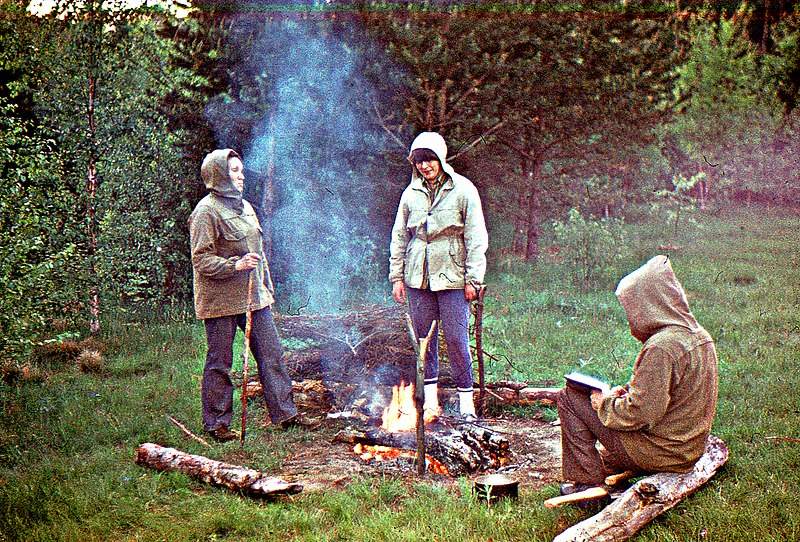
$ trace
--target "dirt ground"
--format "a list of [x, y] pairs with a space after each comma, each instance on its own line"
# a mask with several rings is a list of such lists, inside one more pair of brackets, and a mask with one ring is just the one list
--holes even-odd
[[[354, 445], [335, 441], [335, 434], [350, 425], [346, 419], [323, 419], [319, 426], [313, 429], [302, 429], [285, 434], [280, 439], [291, 450], [284, 460], [280, 475], [284, 480], [302, 483], [305, 491], [315, 491], [343, 485], [354, 478], [376, 476], [388, 476], [403, 479], [418, 479], [412, 459], [401, 458], [387, 461], [364, 460], [352, 450]], [[494, 470], [473, 472], [469, 477], [470, 481], [484, 474], [503, 473], [520, 481], [519, 491], [532, 491], [557, 481], [560, 476], [560, 430], [558, 426], [538, 419], [516, 417], [504, 414], [500, 417], [482, 419], [477, 423], [507, 437], [512, 459], [505, 465]], [[458, 478], [427, 473], [425, 477], [438, 483], [458, 485]]]

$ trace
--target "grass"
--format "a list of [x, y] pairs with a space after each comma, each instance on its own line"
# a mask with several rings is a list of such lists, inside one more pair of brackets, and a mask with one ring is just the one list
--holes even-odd
[[[555, 494], [555, 486], [538, 492], [522, 487], [520, 500], [486, 508], [472, 500], [469, 483], [462, 479], [457, 492], [430, 481], [419, 483], [389, 478], [356, 478], [340, 489], [306, 493], [276, 502], [254, 500], [197, 483], [180, 474], [152, 472], [134, 464], [134, 452], [141, 442], [156, 442], [211, 456], [200, 444], [184, 439], [164, 415], [170, 414], [199, 432], [199, 378], [205, 345], [202, 327], [187, 316], [162, 324], [118, 324], [107, 332], [101, 370], [83, 374], [76, 365], [46, 366], [45, 380], [0, 381], [0, 540], [48, 541], [121, 540], [394, 540], [551, 540], [559, 532], [588, 514], [572, 508], [545, 510], [540, 501]], [[800, 217], [789, 213], [766, 216], [758, 209], [735, 213], [711, 210], [668, 228], [658, 219], [626, 225], [631, 253], [624, 264], [632, 270], [668, 244], [682, 249], [670, 251], [676, 273], [688, 292], [695, 315], [717, 340], [720, 357], [720, 398], [714, 430], [730, 447], [730, 462], [700, 491], [641, 530], [637, 541], [734, 540], [800, 540], [800, 443], [766, 438], [770, 436], [800, 437], [800, 310], [800, 271], [797, 247]], [[621, 384], [627, 379], [639, 344], [629, 335], [623, 313], [610, 291], [579, 292], [564, 282], [564, 267], [549, 259], [534, 269], [494, 267], [484, 318], [484, 342], [494, 359], [487, 360], [488, 379], [526, 380], [534, 385], [561, 385], [563, 373], [579, 368]], [[287, 449], [280, 434], [255, 426], [243, 452], [236, 443], [217, 447], [216, 455], [280, 475], [282, 453]], [[263, 416], [254, 405], [251, 420]]]

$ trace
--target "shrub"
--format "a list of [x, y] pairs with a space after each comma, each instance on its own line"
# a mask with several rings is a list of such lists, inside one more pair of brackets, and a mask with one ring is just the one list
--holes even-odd
[[566, 221], [554, 223], [555, 236], [568, 269], [568, 275], [572, 282], [583, 291], [606, 286], [616, 264], [620, 262], [626, 250], [624, 235], [624, 220], [615, 218], [598, 218], [592, 217], [586, 218], [574, 207], [569, 213]]

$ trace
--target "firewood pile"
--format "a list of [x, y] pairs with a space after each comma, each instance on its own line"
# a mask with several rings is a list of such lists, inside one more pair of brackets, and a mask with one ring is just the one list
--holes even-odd
[[[450, 424], [440, 420], [426, 428], [425, 441], [427, 454], [444, 467], [444, 471], [439, 473], [454, 476], [466, 475], [474, 472], [495, 469], [504, 465], [511, 459], [512, 454], [508, 441], [502, 434], [495, 432], [491, 428], [472, 423], [460, 423]], [[405, 450], [415, 450], [417, 445], [415, 432], [387, 432], [381, 429], [355, 425], [342, 430], [334, 437], [334, 441], [347, 443], [376, 445]]]
[[342, 383], [360, 382], [366, 380], [379, 384], [395, 385], [401, 381], [412, 382], [414, 377], [416, 357], [402, 306], [390, 307], [378, 307], [336, 314], [282, 315], [276, 317], [276, 324], [280, 334], [288, 346], [284, 359], [293, 381], [299, 381], [308, 379]]

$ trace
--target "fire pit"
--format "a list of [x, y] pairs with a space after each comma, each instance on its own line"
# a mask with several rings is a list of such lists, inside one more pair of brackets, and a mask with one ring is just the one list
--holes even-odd
[[[505, 465], [511, 456], [508, 440], [492, 430], [477, 423], [467, 423], [442, 416], [426, 424], [425, 437], [426, 459], [428, 471], [458, 476]], [[413, 385], [402, 384], [393, 388], [391, 403], [384, 408], [380, 427], [376, 427], [377, 423], [368, 421], [359, 427], [353, 426], [341, 431], [333, 439], [338, 441], [355, 444], [354, 451], [367, 460], [383, 460], [388, 457], [408, 456], [417, 449], [416, 424], [416, 410], [413, 403]]]

